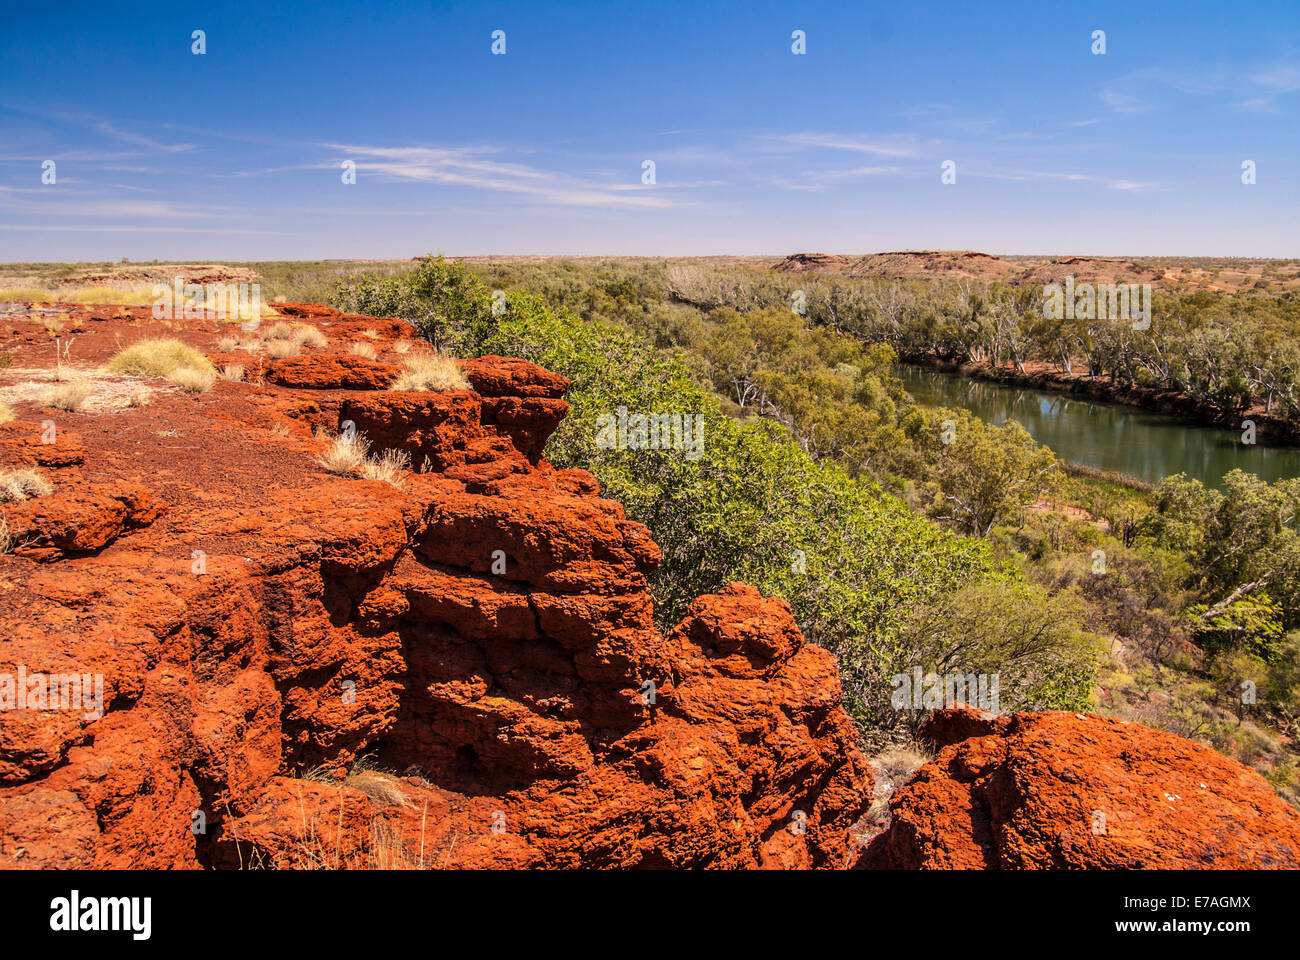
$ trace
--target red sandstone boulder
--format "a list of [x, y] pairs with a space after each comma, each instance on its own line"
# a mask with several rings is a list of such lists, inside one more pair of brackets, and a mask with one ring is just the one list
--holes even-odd
[[937, 756], [896, 792], [891, 802], [892, 822], [865, 859], [867, 865], [912, 869], [967, 869], [1100, 868], [1105, 869], [1300, 868], [1300, 814], [1277, 797], [1263, 778], [1234, 760], [1185, 739], [1133, 723], [1095, 715], [1054, 712], [1018, 714], [1008, 718], [983, 718], [969, 711], [939, 711], [922, 732], [942, 747]]
[[355, 355], [318, 353], [309, 355], [279, 359], [272, 363], [266, 377], [270, 382], [288, 387], [305, 389], [385, 390], [400, 373], [399, 366]]
[[563, 397], [571, 384], [567, 377], [543, 369], [523, 359], [487, 355], [475, 359], [461, 360], [461, 368], [475, 392], [484, 397], [537, 398], [559, 399]]
[[741, 583], [731, 583], [718, 594], [696, 600], [688, 607], [686, 619], [669, 636], [667, 643], [686, 668], [695, 673], [742, 678], [771, 677], [803, 646], [803, 638], [793, 620], [788, 604], [781, 600], [763, 601], [756, 589]]
[[849, 829], [865, 809], [872, 777], [869, 766], [855, 746], [857, 730], [841, 705], [841, 691], [836, 660], [823, 649], [805, 643], [785, 601], [762, 597], [756, 589], [737, 583], [691, 603], [685, 619], [666, 639], [664, 649], [672, 682], [662, 695], [662, 724], [673, 731], [672, 719], [681, 717], [692, 725], [666, 741], [688, 759], [678, 767], [685, 772], [707, 770], [715, 782], [710, 789], [732, 803], [732, 816], [764, 839], [758, 851], [743, 851], [733, 866], [792, 867], [844, 867], [850, 860]]
[[55, 422], [53, 430], [49, 429], [51, 421], [41, 423], [17, 420], [0, 425], [0, 462], [7, 466], [38, 466], [56, 468], [81, 464], [85, 458], [85, 449], [78, 434], [68, 430], [60, 430]]
[[53, 494], [24, 502], [14, 507], [9, 529], [15, 542], [14, 553], [44, 560], [53, 560], [64, 554], [97, 550], [114, 540], [126, 530], [151, 524], [164, 509], [144, 485], [127, 483], [91, 484], [72, 492]]
[[920, 731], [921, 740], [936, 751], [975, 737], [1004, 734], [1012, 722], [1011, 717], [971, 708], [936, 710], [927, 718]]
[[538, 462], [546, 442], [568, 412], [568, 404], [566, 400], [534, 397], [483, 397], [482, 401], [483, 407], [483, 423], [510, 437], [515, 447], [534, 465]]
[[229, 848], [221, 852], [227, 861], [219, 865], [247, 869], [318, 869], [375, 868], [372, 840], [372, 808], [366, 795], [339, 782], [335, 784], [297, 778], [275, 777], [268, 782], [250, 811], [231, 823]]

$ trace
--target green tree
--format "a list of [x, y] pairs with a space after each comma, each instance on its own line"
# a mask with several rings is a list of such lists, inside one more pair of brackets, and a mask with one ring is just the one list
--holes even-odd
[[970, 535], [985, 537], [998, 525], [1050, 492], [1062, 477], [1058, 460], [1049, 448], [1037, 444], [1023, 427], [1012, 420], [1001, 426], [988, 425], [968, 411], [943, 408], [932, 411], [914, 410], [906, 419], [903, 427], [927, 465], [921, 478], [929, 496], [931, 513]]
[[376, 316], [398, 316], [411, 321], [424, 339], [429, 340], [440, 351], [459, 354], [473, 353], [490, 334], [494, 323], [492, 296], [481, 279], [462, 263], [445, 261], [441, 256], [428, 255], [420, 259], [416, 268], [402, 276], [385, 278], [370, 275], [341, 282], [335, 298], [342, 300], [349, 311]]
[[[1166, 478], [1155, 492], [1154, 509], [1141, 523], [1141, 534], [1162, 545], [1182, 551], [1192, 559], [1194, 586], [1206, 604], [1196, 615], [1200, 627], [1214, 633], [1210, 624], [1246, 598], [1268, 595], [1280, 606], [1282, 625], [1288, 630], [1300, 624], [1300, 501], [1300, 478], [1270, 483], [1236, 469], [1223, 477], [1223, 491], [1210, 490], [1184, 475]], [[1242, 610], [1240, 616], [1247, 617], [1252, 611]]]

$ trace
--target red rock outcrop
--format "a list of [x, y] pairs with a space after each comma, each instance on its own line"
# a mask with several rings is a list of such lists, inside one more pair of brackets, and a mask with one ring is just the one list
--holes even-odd
[[275, 384], [304, 389], [333, 389], [374, 390], [385, 389], [401, 372], [397, 365], [346, 354], [316, 355], [286, 358], [274, 361], [271, 365], [266, 378]]
[[[462, 363], [471, 389], [407, 393], [384, 389], [413, 345], [402, 321], [343, 315], [317, 304], [277, 304], [283, 315], [320, 328], [329, 342], [269, 366], [215, 350], [231, 325], [205, 320], [160, 324], [143, 308], [93, 307], [78, 314], [77, 359], [95, 365], [134, 339], [178, 336], [226, 363], [247, 362], [255, 383], [221, 381], [197, 396], [152, 380], [147, 400], [75, 414], [41, 407], [25, 384], [6, 394], [19, 418], [0, 427], [0, 470], [38, 469], [54, 487], [50, 494], [0, 506], [10, 546], [0, 557], [0, 867], [448, 867], [858, 867], [937, 868], [1300, 866], [1300, 818], [1251, 770], [1173, 735], [1097, 716], [1055, 713], [995, 717], [941, 710], [924, 727], [939, 753], [891, 798], [892, 823], [861, 853], [849, 833], [872, 798], [872, 773], [856, 748], [833, 657], [804, 641], [786, 604], [738, 583], [696, 600], [666, 635], [655, 628], [647, 579], [661, 559], [657, 545], [584, 471], [554, 469], [541, 451], [567, 412], [566, 379], [522, 361], [489, 356]], [[315, 461], [328, 445], [315, 434], [350, 429], [411, 458], [397, 485], [328, 473]], [[0, 371], [2, 389], [55, 356], [36, 315], [4, 344], [20, 361]], [[375, 360], [350, 353], [356, 337], [375, 348]]]
[[873, 843], [860, 865], [909, 869], [1083, 869], [1300, 868], [1300, 813], [1278, 798], [1265, 779], [1234, 760], [1185, 739], [1114, 718], [1052, 711], [999, 717], [962, 709], [936, 712], [921, 730], [939, 751], [891, 800], [892, 823]]
[[149, 524], [162, 512], [163, 506], [155, 501], [148, 489], [142, 485], [130, 483], [89, 484], [72, 493], [59, 493], [26, 501], [10, 509], [9, 532], [14, 542], [14, 554], [45, 560], [55, 560], [67, 553], [91, 551], [103, 547], [128, 529]]
[[797, 253], [789, 255], [773, 266], [775, 270], [792, 273], [817, 272], [841, 272], [850, 265], [851, 261], [846, 257], [840, 255], [820, 253]]
[[85, 455], [84, 447], [75, 433], [49, 428], [50, 421], [41, 424], [19, 421], [0, 424], [0, 457], [7, 465], [18, 466], [64, 467], [83, 463]]
[[[55, 491], [2, 509], [22, 548], [0, 559], [0, 704], [6, 675], [38, 676], [66, 702], [0, 710], [0, 867], [840, 867], [850, 858], [849, 829], [871, 798], [871, 777], [843, 708], [834, 658], [803, 640], [786, 605], [739, 584], [698, 600], [667, 637], [654, 627], [647, 577], [660, 560], [657, 545], [582, 471], [554, 469], [540, 453], [567, 411], [565, 379], [521, 361], [487, 357], [463, 364], [472, 390], [396, 394], [379, 388], [402, 362], [392, 340], [410, 337], [399, 321], [345, 316], [318, 305], [277, 304], [282, 313], [320, 327], [330, 345], [272, 365], [264, 383], [221, 382], [197, 397], [160, 386], [147, 406], [68, 414], [16, 402], [22, 420], [0, 429], [0, 469], [40, 463]], [[327, 446], [312, 433], [349, 422], [378, 449], [401, 449], [412, 456], [401, 486], [327, 474], [314, 460]], [[95, 361], [143, 335], [177, 336], [210, 352], [229, 325], [200, 320], [156, 331], [147, 315], [105, 311], [78, 335], [79, 356]], [[348, 338], [363, 335], [381, 356], [365, 363], [347, 352]], [[40, 422], [57, 420], [59, 443], [42, 443]]]

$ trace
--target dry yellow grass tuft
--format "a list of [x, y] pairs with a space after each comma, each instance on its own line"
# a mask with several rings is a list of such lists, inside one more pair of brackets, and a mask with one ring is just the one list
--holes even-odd
[[434, 353], [420, 353], [409, 357], [404, 363], [404, 371], [392, 384], [391, 389], [397, 391], [429, 391], [459, 389], [468, 389], [469, 385], [458, 362], [453, 358], [447, 357]]
[[75, 338], [65, 343], [56, 339], [56, 366], [54, 372], [55, 379], [63, 381], [80, 379], [85, 375], [66, 366], [71, 360], [71, 348], [75, 342]]
[[[330, 445], [316, 460], [317, 464], [330, 473], [342, 476], [355, 472], [366, 462], [369, 443], [362, 435], [350, 440], [342, 435], [330, 439]], [[318, 439], [329, 439], [319, 434]]]
[[296, 341], [285, 339], [274, 339], [265, 342], [266, 355], [274, 359], [278, 359], [298, 356], [301, 352], [301, 347]]
[[368, 359], [374, 359], [378, 356], [376, 349], [368, 343], [356, 342], [351, 345], [350, 352], [355, 355]]
[[218, 375], [215, 370], [186, 367], [180, 367], [168, 374], [166, 379], [187, 392], [196, 393], [203, 393], [211, 389], [216, 380]]
[[292, 339], [302, 346], [308, 346], [320, 349], [328, 344], [328, 339], [318, 328], [308, 325], [299, 325], [293, 329]]
[[225, 381], [236, 382], [242, 381], [245, 373], [245, 368], [241, 365], [226, 365], [222, 370], [220, 374], [220, 378]]
[[259, 354], [265, 352], [265, 344], [259, 339], [252, 338], [245, 340], [235, 340], [235, 350], [229, 352], [246, 352], [252, 354]]
[[217, 372], [212, 369], [197, 369], [193, 367], [179, 367], [165, 377], [187, 393], [207, 393], [217, 381]]
[[386, 483], [398, 489], [403, 489], [406, 481], [401, 474], [410, 467], [410, 457], [406, 452], [390, 450], [377, 457], [367, 457], [358, 469], [364, 479]]
[[409, 808], [415, 805], [409, 796], [402, 788], [400, 780], [396, 775], [380, 771], [364, 770], [359, 772], [351, 773], [345, 778], [346, 785], [360, 791], [376, 804]]
[[138, 342], [122, 350], [108, 361], [105, 369], [111, 373], [129, 376], [170, 378], [171, 374], [180, 369], [206, 370], [215, 373], [213, 366], [206, 356], [194, 348], [174, 339], [152, 339]]
[[15, 470], [0, 472], [0, 502], [23, 501], [33, 497], [45, 496], [51, 493], [53, 488], [43, 476], [34, 470]]
[[292, 340], [294, 336], [294, 329], [288, 322], [280, 321], [260, 329], [260, 338], [265, 341], [276, 340]]
[[411, 345], [409, 341], [403, 340], [399, 340], [394, 343], [392, 347], [393, 351], [400, 355], [406, 355], [411, 349]]
[[89, 381], [82, 379], [67, 380], [44, 395], [44, 402], [46, 406], [70, 412], [78, 412], [84, 407], [87, 401], [94, 392], [94, 386]]
[[346, 785], [362, 792], [372, 801], [379, 805], [396, 805], [409, 808], [414, 805], [409, 796], [405, 791], [398, 775], [378, 765], [370, 755], [363, 755], [356, 759], [344, 779]]
[[911, 744], [901, 744], [888, 747], [871, 759], [870, 764], [876, 779], [872, 802], [864, 818], [865, 822], [878, 828], [888, 826], [890, 819], [889, 802], [895, 790], [910, 779], [915, 772], [932, 758], [932, 754], [920, 744], [915, 742]]
[[16, 419], [16, 415], [12, 407], [3, 401], [0, 401], [0, 424], [6, 423]]

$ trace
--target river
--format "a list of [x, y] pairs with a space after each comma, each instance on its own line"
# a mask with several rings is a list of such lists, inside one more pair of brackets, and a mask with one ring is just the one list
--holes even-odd
[[1065, 461], [1128, 474], [1154, 484], [1170, 474], [1185, 473], [1209, 486], [1219, 487], [1222, 475], [1237, 467], [1271, 481], [1300, 476], [1300, 448], [1242, 444], [1240, 432], [1198, 425], [1131, 406], [1095, 402], [1064, 393], [1042, 391], [980, 380], [902, 363], [897, 372], [909, 393], [921, 404], [964, 408], [994, 425], [1013, 418]]

